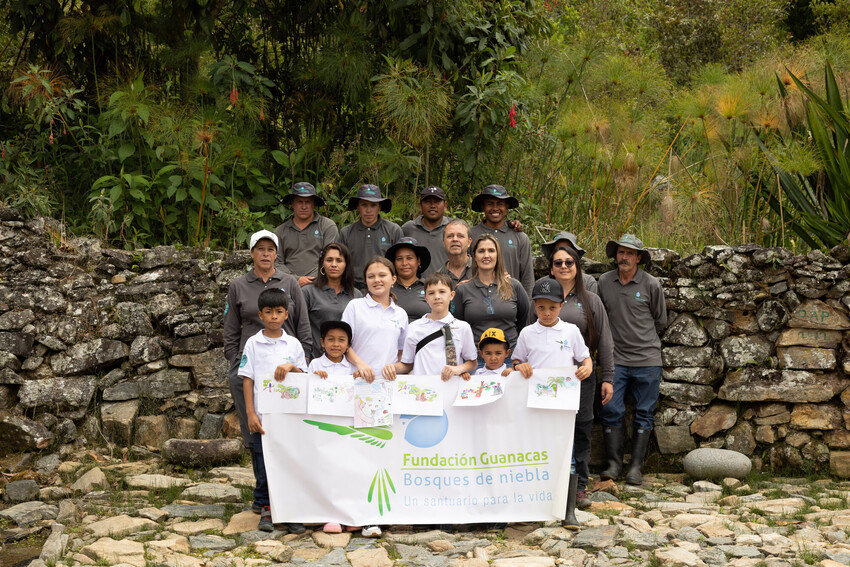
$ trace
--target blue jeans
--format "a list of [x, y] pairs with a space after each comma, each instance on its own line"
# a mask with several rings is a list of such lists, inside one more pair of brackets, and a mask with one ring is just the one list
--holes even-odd
[[660, 381], [662, 372], [661, 366], [639, 367], [624, 366], [615, 364], [613, 397], [601, 410], [601, 417], [603, 425], [607, 427], [617, 427], [622, 426], [622, 421], [625, 410], [625, 398], [626, 390], [630, 388], [634, 403], [634, 426], [646, 429], [652, 429], [654, 422], [654, 413], [659, 394]]
[[252, 433], [252, 443], [251, 452], [253, 469], [256, 483], [254, 491], [254, 504], [264, 507], [270, 505], [270, 499], [262, 445], [261, 433]]

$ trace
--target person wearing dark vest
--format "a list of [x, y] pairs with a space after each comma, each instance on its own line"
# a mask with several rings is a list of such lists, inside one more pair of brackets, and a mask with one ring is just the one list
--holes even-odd
[[347, 246], [351, 254], [355, 278], [355, 286], [362, 291], [366, 290], [364, 271], [367, 263], [375, 256], [384, 256], [389, 248], [397, 242], [403, 235], [401, 228], [397, 225], [381, 217], [380, 212], [388, 213], [393, 206], [391, 200], [382, 196], [380, 188], [376, 185], [364, 184], [359, 187], [356, 196], [350, 198], [347, 207], [349, 211], [358, 210], [359, 220], [342, 228], [339, 241]]
[[284, 272], [293, 275], [302, 287], [312, 282], [317, 274], [318, 259], [324, 246], [337, 241], [339, 234], [336, 224], [330, 219], [315, 212], [315, 208], [324, 206], [325, 202], [317, 193], [315, 187], [306, 181], [293, 184], [290, 192], [281, 199], [282, 204], [293, 210], [293, 214], [274, 230], [279, 242], [276, 266]]
[[393, 262], [396, 271], [397, 279], [392, 288], [396, 296], [396, 303], [407, 313], [409, 322], [416, 320], [429, 313], [430, 309], [425, 299], [425, 288], [422, 275], [431, 262], [431, 257], [428, 249], [420, 245], [416, 239], [408, 237], [403, 237], [387, 251], [386, 258]]
[[622, 472], [623, 450], [623, 418], [625, 411], [625, 393], [630, 389], [634, 402], [634, 423], [630, 464], [625, 479], [627, 484], [642, 485], [642, 466], [654, 421], [654, 412], [659, 394], [662, 371], [661, 342], [659, 337], [667, 323], [666, 303], [660, 283], [657, 279], [640, 268], [640, 264], [649, 265], [652, 259], [641, 241], [634, 234], [623, 234], [618, 241], [608, 241], [605, 254], [616, 260], [617, 268], [602, 275], [598, 283], [598, 294], [607, 310], [614, 346], [614, 360], [613, 397], [601, 410], [607, 467], [600, 475], [602, 479], [616, 479]]

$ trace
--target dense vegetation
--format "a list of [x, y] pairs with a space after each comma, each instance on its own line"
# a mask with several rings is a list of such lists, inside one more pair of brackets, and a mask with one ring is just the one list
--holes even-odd
[[130, 247], [174, 243], [235, 247], [260, 225], [274, 227], [286, 212], [277, 201], [294, 180], [312, 180], [330, 197], [327, 214], [346, 224], [345, 201], [360, 182], [376, 182], [395, 199], [391, 219], [402, 220], [415, 215], [417, 190], [435, 183], [449, 190], [451, 214], [469, 217], [467, 204], [482, 186], [498, 181], [522, 197], [519, 214], [537, 243], [557, 229], [570, 228], [596, 253], [615, 232], [635, 229], [649, 244], [689, 251], [711, 242], [750, 242], [821, 248], [846, 240], [850, 225], [850, 169], [847, 165], [847, 102], [850, 76], [849, 0], [396, 0], [360, 2], [205, 0], [0, 0], [0, 81], [5, 84], [0, 112], [0, 203], [63, 219], [73, 233], [93, 232], [113, 244]]

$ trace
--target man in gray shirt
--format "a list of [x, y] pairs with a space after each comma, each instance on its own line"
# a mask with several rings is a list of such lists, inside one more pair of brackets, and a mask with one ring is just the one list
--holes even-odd
[[375, 256], [384, 256], [389, 248], [396, 243], [403, 235], [401, 228], [397, 225], [381, 217], [380, 212], [390, 212], [392, 204], [390, 199], [382, 197], [381, 190], [375, 185], [368, 184], [360, 186], [355, 197], [349, 199], [348, 210], [357, 210], [359, 214], [359, 220], [342, 228], [339, 241], [347, 246], [351, 254], [356, 287], [365, 293], [366, 289], [365, 281], [363, 272], [368, 261]]
[[446, 224], [443, 231], [443, 246], [447, 259], [436, 272], [448, 274], [456, 287], [460, 282], [471, 279], [471, 270], [472, 260], [467, 253], [471, 244], [470, 228], [466, 221], [459, 219], [453, 219]]
[[518, 202], [516, 198], [509, 195], [504, 187], [499, 185], [489, 185], [478, 195], [472, 200], [471, 207], [474, 211], [483, 212], [485, 217], [483, 222], [472, 228], [470, 236], [473, 242], [482, 234], [491, 234], [499, 241], [506, 269], [511, 276], [521, 283], [528, 297], [531, 296], [534, 280], [530, 240], [527, 235], [512, 228], [505, 220], [508, 209], [518, 207]]
[[324, 246], [337, 241], [339, 234], [336, 224], [331, 220], [315, 212], [315, 207], [324, 207], [325, 201], [318, 196], [314, 186], [306, 182], [300, 182], [293, 185], [291, 191], [282, 198], [282, 203], [293, 210], [293, 214], [275, 229], [274, 233], [278, 237], [279, 243], [276, 266], [285, 273], [292, 275], [298, 280], [299, 285], [303, 286], [313, 281], [318, 271], [318, 259]]
[[610, 402], [602, 407], [601, 414], [608, 466], [601, 474], [602, 479], [615, 479], [621, 474], [623, 455], [623, 432], [622, 421], [625, 410], [625, 392], [630, 388], [634, 401], [634, 429], [630, 464], [625, 478], [628, 484], [638, 485], [642, 483], [641, 469], [654, 422], [654, 413], [659, 393], [662, 366], [660, 334], [667, 325], [666, 303], [660, 283], [657, 279], [640, 268], [639, 264], [651, 264], [650, 254], [634, 234], [623, 234], [618, 241], [608, 241], [605, 254], [616, 260], [617, 268], [602, 275], [598, 283], [598, 293], [606, 308], [614, 341], [614, 393]]
[[420, 200], [419, 205], [421, 214], [414, 219], [406, 222], [401, 226], [404, 236], [415, 238], [420, 245], [428, 249], [431, 256], [431, 263], [422, 273], [422, 278], [437, 270], [444, 265], [448, 258], [447, 254], [443, 245], [443, 230], [450, 219], [445, 216], [446, 204], [446, 195], [442, 188], [435, 186], [430, 186], [423, 189], [420, 193]]

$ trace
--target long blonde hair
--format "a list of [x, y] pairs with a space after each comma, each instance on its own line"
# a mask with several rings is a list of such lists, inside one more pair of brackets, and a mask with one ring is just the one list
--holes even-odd
[[471, 247], [472, 266], [471, 275], [472, 279], [478, 277], [479, 271], [478, 265], [475, 259], [475, 253], [480, 243], [485, 240], [489, 240], [493, 242], [496, 252], [496, 260], [494, 272], [495, 280], [500, 298], [504, 301], [510, 300], [513, 296], [513, 290], [504, 268], [504, 262], [499, 242], [492, 234], [481, 234], [473, 243]]

